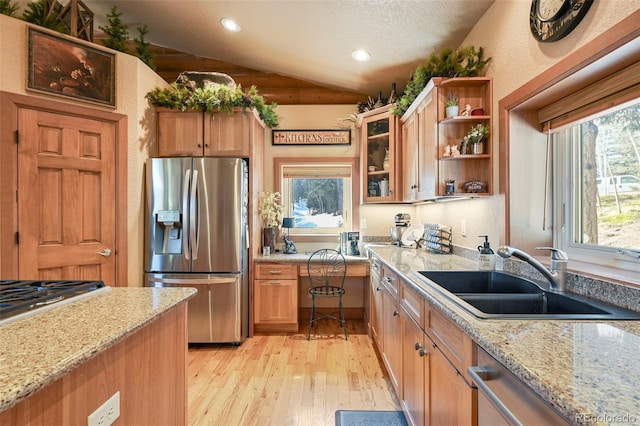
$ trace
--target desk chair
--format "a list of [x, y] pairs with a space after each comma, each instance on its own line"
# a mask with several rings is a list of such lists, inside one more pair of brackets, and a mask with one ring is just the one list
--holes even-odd
[[[343, 255], [338, 251], [331, 249], [321, 249], [312, 253], [307, 263], [308, 275], [310, 283], [309, 293], [312, 299], [312, 304], [311, 315], [307, 339], [310, 340], [311, 329], [316, 321], [327, 318], [339, 321], [344, 330], [345, 340], [349, 340], [346, 327], [346, 321], [344, 317], [342, 297], [345, 293], [344, 287], [344, 283], [346, 275], [346, 261]], [[315, 306], [317, 298], [339, 298], [339, 309], [337, 318], [335, 313], [319, 315], [316, 319], [316, 308]]]

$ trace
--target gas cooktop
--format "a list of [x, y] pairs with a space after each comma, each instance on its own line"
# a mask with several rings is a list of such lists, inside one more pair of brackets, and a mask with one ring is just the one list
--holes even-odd
[[60, 303], [71, 299], [76, 300], [81, 296], [102, 289], [108, 289], [102, 281], [54, 280], [0, 280], [0, 324], [6, 323], [9, 318], [13, 319], [19, 316], [25, 316], [34, 311], [53, 306], [59, 306]]

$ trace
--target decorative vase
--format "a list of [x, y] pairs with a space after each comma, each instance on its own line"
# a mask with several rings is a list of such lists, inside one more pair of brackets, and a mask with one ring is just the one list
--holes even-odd
[[461, 155], [465, 155], [469, 154], [469, 143], [464, 141], [462, 142], [461, 142], [459, 151]]
[[383, 170], [388, 170], [390, 165], [390, 157], [389, 150], [387, 147], [385, 154], [385, 156], [383, 162]]
[[477, 155], [485, 153], [484, 152], [484, 141], [480, 141], [482, 142], [477, 142], [473, 144], [473, 154]]
[[267, 227], [263, 229], [263, 247], [270, 247], [271, 253], [275, 253], [276, 244], [277, 236], [277, 227]]
[[446, 117], [448, 118], [457, 116], [459, 111], [459, 106], [449, 106], [445, 108]]

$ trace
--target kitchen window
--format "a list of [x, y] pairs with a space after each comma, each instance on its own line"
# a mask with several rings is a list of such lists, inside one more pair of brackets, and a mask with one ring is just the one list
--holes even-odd
[[274, 158], [276, 178], [282, 197], [283, 216], [294, 218], [296, 227], [288, 230], [292, 235], [336, 235], [342, 232], [353, 229], [354, 217], [355, 193], [358, 187], [357, 180], [357, 159], [336, 159], [328, 158], [324, 159], [304, 158]]
[[638, 270], [640, 263], [640, 97], [611, 108], [607, 108], [592, 115], [551, 130], [549, 137], [553, 147], [554, 169], [554, 240], [557, 246], [568, 252], [570, 259], [581, 260], [589, 263], [629, 270]]

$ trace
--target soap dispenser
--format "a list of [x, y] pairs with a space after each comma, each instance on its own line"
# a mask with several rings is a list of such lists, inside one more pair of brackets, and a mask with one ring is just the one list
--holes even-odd
[[479, 253], [478, 268], [481, 270], [486, 270], [491, 271], [495, 269], [495, 256], [493, 251], [490, 246], [487, 235], [481, 236], [480, 237], [485, 239], [484, 246], [478, 246]]

